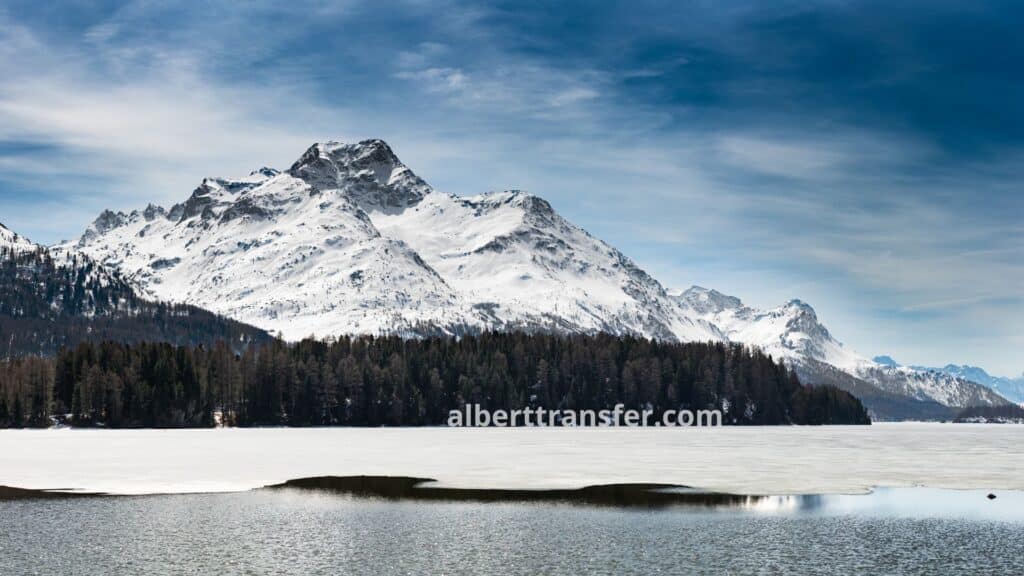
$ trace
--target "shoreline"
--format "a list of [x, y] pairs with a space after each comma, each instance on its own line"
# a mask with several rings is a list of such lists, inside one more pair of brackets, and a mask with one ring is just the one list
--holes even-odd
[[575, 489], [511, 489], [457, 488], [437, 486], [435, 479], [404, 476], [325, 476], [293, 479], [282, 483], [234, 492], [129, 494], [83, 492], [61, 489], [27, 489], [0, 485], [0, 502], [20, 500], [44, 500], [94, 498], [137, 498], [159, 496], [211, 495], [231, 495], [267, 491], [271, 492], [290, 491], [331, 494], [396, 501], [469, 502], [492, 503], [502, 502], [513, 503], [541, 502], [624, 507], [661, 507], [680, 505], [704, 507], [721, 506], [740, 506], [763, 497], [703, 491], [682, 485], [652, 483], [591, 485]]
[[817, 517], [857, 516], [865, 517], [1024, 522], [1024, 490], [1006, 491], [939, 489], [924, 487], [875, 487], [863, 494], [746, 495], [707, 491], [686, 486], [650, 483], [592, 485], [574, 489], [534, 490], [439, 487], [433, 479], [404, 476], [321, 476], [295, 479], [281, 483], [237, 492], [135, 494], [129, 495], [24, 489], [0, 485], [0, 508], [6, 505], [78, 501], [87, 506], [121, 506], [117, 502], [144, 502], [143, 506], [159, 506], [159, 501], [190, 505], [196, 497], [212, 504], [211, 498], [254, 498], [259, 502], [295, 503], [297, 498], [306, 503], [299, 506], [317, 505], [318, 497], [359, 505], [376, 503], [388, 504], [505, 506], [560, 506], [639, 512], [655, 512], [737, 514], [764, 516]]

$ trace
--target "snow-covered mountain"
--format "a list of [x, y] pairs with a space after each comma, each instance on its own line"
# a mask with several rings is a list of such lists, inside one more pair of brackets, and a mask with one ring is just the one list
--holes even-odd
[[1024, 404], [1024, 375], [1014, 378], [994, 376], [990, 375], [983, 368], [966, 365], [949, 364], [939, 369], [930, 369], [934, 371], [940, 371], [947, 374], [979, 383], [990, 388], [1002, 396], [1019, 404]]
[[453, 333], [514, 328], [638, 334], [662, 339], [722, 340], [715, 327], [683, 316], [661, 286], [621, 253], [558, 216], [545, 201], [521, 192], [502, 192], [464, 198], [436, 191], [401, 163], [384, 141], [371, 140], [352, 145], [329, 142], [312, 146], [285, 173], [263, 168], [242, 179], [205, 179], [186, 202], [167, 210], [154, 206], [127, 214], [104, 212], [73, 247], [121, 271], [155, 298], [195, 304], [295, 339], [313, 334], [324, 336], [348, 333]]
[[168, 210], [153, 206], [129, 214], [105, 212], [84, 234], [76, 248], [118, 269], [151, 296], [160, 300], [189, 303], [281, 333], [286, 338], [347, 333], [417, 333], [421, 324], [458, 332], [466, 326], [483, 327], [479, 314], [461, 301], [457, 294], [406, 245], [381, 235], [352, 199], [333, 190], [322, 191], [291, 174], [266, 171], [241, 180], [205, 179], [188, 200]]
[[21, 252], [35, 250], [38, 246], [22, 236], [9, 229], [0, 222], [0, 250], [4, 250], [16, 252]]
[[780, 307], [768, 310], [759, 310], [744, 305], [740, 299], [717, 291], [696, 286], [673, 294], [674, 299], [693, 316], [718, 327], [728, 340], [758, 347], [798, 368], [805, 380], [815, 380], [821, 364], [828, 365], [874, 386], [884, 392], [924, 401], [933, 401], [946, 406], [957, 407], [1005, 404], [1005, 399], [983, 386], [959, 376], [938, 371], [884, 364], [867, 358], [844, 346], [821, 324], [813, 308], [800, 300], [792, 300]]
[[[1014, 402], [1024, 404], [1024, 375], [1016, 378], [993, 376], [982, 368], [968, 365], [948, 364], [941, 368], [921, 366], [911, 366], [916, 370], [931, 372], [939, 372], [981, 384], [993, 390], [1002, 396]], [[875, 361], [896, 366], [900, 366], [897, 362], [886, 355], [885, 357], [876, 357]]]
[[855, 370], [865, 363], [872, 363], [843, 347], [819, 321], [813, 307], [799, 300], [791, 300], [784, 305], [770, 310], [759, 310], [747, 306], [737, 297], [725, 295], [715, 290], [694, 286], [686, 290], [670, 293], [680, 306], [694, 315], [718, 327], [729, 340], [755, 346], [776, 357], [790, 360], [815, 359], [847, 371]]
[[713, 325], [682, 315], [659, 283], [618, 251], [558, 215], [546, 201], [518, 190], [462, 198], [435, 192], [425, 197], [416, 207], [402, 211], [370, 211], [370, 218], [384, 234], [411, 246], [469, 302], [492, 318], [489, 328], [502, 329], [519, 327], [582, 332], [632, 333], [660, 339], [689, 341], [722, 340], [722, 335]]
[[155, 299], [193, 304], [283, 335], [287, 339], [357, 333], [415, 335], [519, 329], [631, 334], [672, 341], [733, 341], [759, 347], [797, 366], [827, 365], [879, 388], [952, 406], [1003, 401], [991, 391], [948, 375], [935, 376], [908, 369], [881, 366], [843, 347], [818, 321], [814, 309], [796, 299], [775, 310], [761, 311], [744, 306], [739, 299], [697, 287], [673, 295], [622, 253], [559, 216], [545, 200], [520, 191], [495, 192], [464, 198], [435, 190], [417, 176], [379, 139], [352, 144], [322, 143], [311, 146], [286, 172], [263, 168], [241, 179], [206, 178], [184, 202], [167, 209], [155, 206], [129, 213], [104, 212], [68, 250], [82, 252], [119, 271]]

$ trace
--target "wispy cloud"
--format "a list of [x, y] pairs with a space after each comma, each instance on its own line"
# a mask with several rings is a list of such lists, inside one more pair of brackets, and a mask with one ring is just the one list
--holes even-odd
[[178, 200], [204, 176], [223, 171], [242, 174], [262, 163], [280, 163], [290, 158], [312, 141], [334, 135], [322, 132], [324, 124], [346, 126], [344, 108], [323, 106], [305, 95], [302, 86], [229, 82], [211, 75], [190, 54], [155, 54], [126, 70], [125, 47], [108, 47], [104, 44], [114, 33], [108, 24], [88, 29], [85, 39], [99, 45], [88, 53], [49, 44], [36, 36], [35, 32], [8, 20], [0, 45], [5, 57], [0, 65], [0, 142], [46, 143], [45, 155], [0, 156], [5, 180], [30, 193], [57, 186], [73, 197], [90, 188], [95, 197], [76, 199], [91, 211], [104, 204], [122, 208], [126, 203]]
[[742, 168], [768, 174], [794, 178], [818, 178], [833, 174], [837, 166], [842, 165], [847, 159], [838, 152], [817, 146], [742, 136], [725, 136], [719, 139], [718, 146], [726, 162]]
[[439, 92], [464, 94], [471, 88], [468, 76], [461, 70], [457, 68], [446, 68], [430, 67], [412, 71], [400, 71], [395, 76], [402, 79], [422, 82], [427, 90]]

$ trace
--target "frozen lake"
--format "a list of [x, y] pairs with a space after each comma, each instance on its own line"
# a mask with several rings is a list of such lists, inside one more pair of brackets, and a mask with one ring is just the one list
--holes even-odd
[[921, 423], [893, 423], [854, 427], [730, 427], [710, 429], [576, 428], [387, 428], [127, 430], [0, 430], [0, 485], [36, 489], [68, 489], [124, 494], [139, 494], [242, 491], [297, 478], [317, 476], [385, 475], [436, 478], [445, 486], [472, 488], [569, 488], [612, 483], [670, 483], [741, 494], [796, 494], [863, 493], [877, 486], [1007, 490], [1024, 490], [1024, 426]]

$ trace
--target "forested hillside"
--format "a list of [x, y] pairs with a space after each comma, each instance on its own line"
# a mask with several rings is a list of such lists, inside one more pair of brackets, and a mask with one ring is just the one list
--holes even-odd
[[106, 270], [85, 256], [52, 252], [44, 248], [17, 251], [0, 247], [0, 359], [32, 354], [49, 355], [66, 346], [72, 346], [84, 341], [115, 341], [120, 342], [163, 341], [184, 345], [196, 345], [225, 339], [238, 349], [252, 342], [267, 342], [271, 338], [263, 331], [192, 306], [155, 303], [138, 297], [131, 286], [115, 274]]
[[661, 343], [630, 337], [487, 334], [475, 337], [414, 339], [359, 337], [326, 342], [310, 340], [291, 345], [276, 341], [236, 352], [222, 342], [211, 347], [86, 342], [48, 358], [29, 357], [0, 364], [0, 426], [48, 426], [54, 417], [79, 426], [142, 427], [211, 427], [218, 419], [229, 425], [335, 425], [364, 426], [445, 424], [449, 411], [471, 403], [491, 410], [542, 407], [549, 409], [605, 409], [622, 402], [627, 408], [651, 409], [659, 416], [665, 409], [722, 409], [725, 424], [791, 424], [869, 423], [864, 408], [852, 395], [831, 387], [806, 387], [790, 369], [755, 350], [719, 343]]

